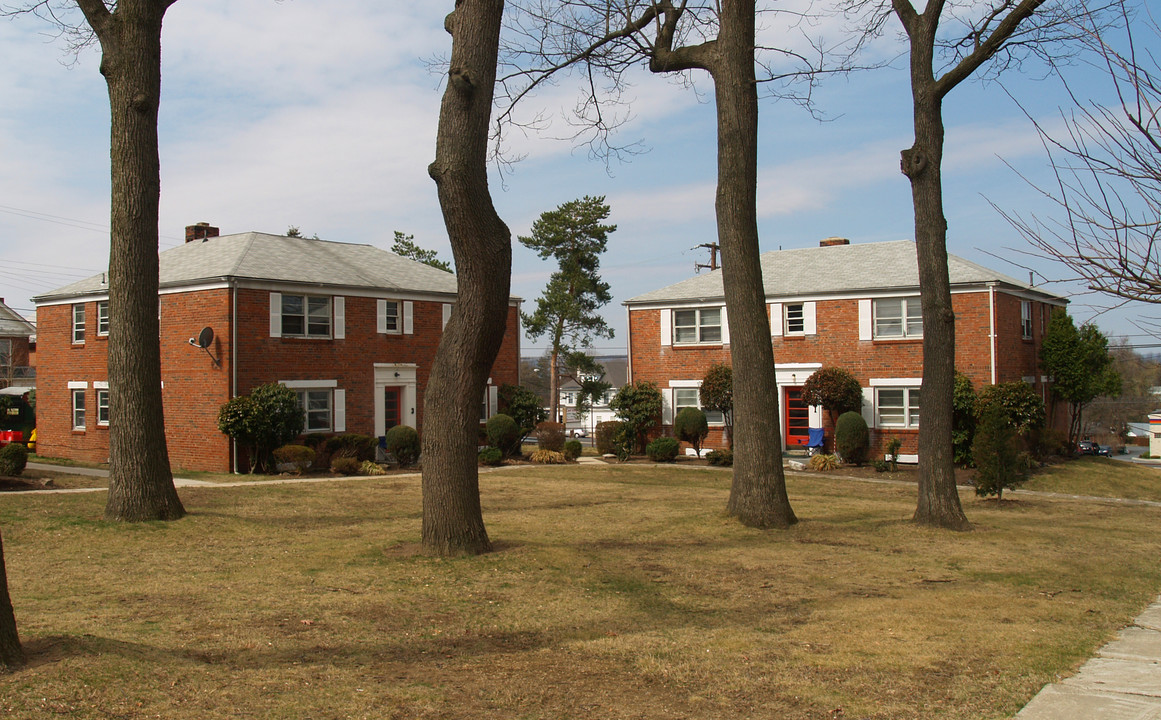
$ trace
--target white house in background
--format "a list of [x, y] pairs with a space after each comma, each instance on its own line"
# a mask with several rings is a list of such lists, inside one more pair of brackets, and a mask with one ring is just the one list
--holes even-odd
[[628, 359], [626, 355], [596, 357], [595, 360], [605, 368], [604, 380], [612, 386], [582, 419], [577, 412], [577, 403], [580, 385], [576, 380], [570, 379], [562, 383], [559, 392], [559, 403], [566, 416], [566, 430], [570, 435], [581, 429], [590, 437], [599, 423], [616, 419], [615, 414], [609, 407], [611, 400], [627, 381], [627, 371]]

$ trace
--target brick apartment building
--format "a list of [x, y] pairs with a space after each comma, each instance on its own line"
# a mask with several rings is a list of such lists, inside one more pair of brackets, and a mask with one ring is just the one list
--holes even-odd
[[[160, 337], [166, 434], [171, 463], [177, 469], [225, 472], [237, 468], [234, 444], [217, 429], [217, 413], [225, 402], [268, 382], [280, 382], [295, 390], [304, 409], [306, 433], [355, 432], [380, 436], [397, 423], [422, 429], [423, 396], [436, 348], [457, 296], [456, 276], [371, 246], [250, 232], [219, 237], [218, 229], [203, 223], [186, 228], [186, 244], [160, 253]], [[38, 308], [38, 454], [102, 463], [108, 458], [109, 387], [106, 365], [109, 314], [107, 280], [103, 273], [35, 298]], [[482, 418], [495, 413], [498, 386], [519, 381], [519, 299], [510, 302], [507, 331], [481, 404]], [[209, 336], [213, 339], [202, 349], [198, 341]]]
[[[879, 453], [892, 436], [902, 439], [902, 460], [915, 461], [918, 445], [919, 395], [922, 377], [922, 323], [915, 243], [908, 241], [854, 244], [842, 238], [827, 238], [817, 247], [764, 253], [761, 260], [777, 377], [780, 420], [785, 449], [807, 445], [808, 429], [830, 422], [819, 407], [808, 407], [800, 397], [804, 381], [822, 366], [838, 366], [853, 372], [864, 389], [863, 415], [872, 431], [872, 448]], [[628, 300], [630, 379], [654, 381], [663, 392], [663, 432], [669, 432], [675, 412], [684, 406], [699, 406], [698, 389], [706, 370], [716, 362], [730, 363], [729, 334], [720, 269]], [[1038, 368], [1039, 350], [1051, 310], [1065, 307], [1066, 299], [952, 255], [948, 258], [956, 328], [956, 368], [970, 377], [975, 387], [1013, 381], [1027, 381], [1047, 400], [1046, 380]], [[724, 444], [721, 413], [710, 415], [710, 448]]]
[[36, 331], [34, 326], [5, 304], [4, 299], [0, 297], [0, 389], [12, 386], [27, 387], [35, 386], [35, 374], [33, 367], [32, 339]]

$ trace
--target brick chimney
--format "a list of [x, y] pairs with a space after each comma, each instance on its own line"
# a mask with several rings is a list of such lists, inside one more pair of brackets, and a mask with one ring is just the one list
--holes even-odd
[[845, 245], [849, 245], [850, 243], [849, 239], [838, 237], [828, 237], [820, 240], [819, 247], [827, 247]]
[[205, 222], [199, 222], [194, 225], [186, 226], [185, 231], [185, 242], [188, 243], [197, 240], [203, 240], [219, 236], [220, 229], [212, 226]]

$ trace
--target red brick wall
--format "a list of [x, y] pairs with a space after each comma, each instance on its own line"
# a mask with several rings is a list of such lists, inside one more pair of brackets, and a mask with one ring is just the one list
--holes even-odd
[[[370, 434], [374, 431], [374, 363], [415, 363], [417, 367], [417, 411], [421, 428], [423, 392], [442, 330], [442, 302], [414, 302], [414, 335], [385, 335], [376, 333], [376, 299], [345, 296], [345, 339], [270, 338], [270, 292], [263, 290], [238, 290], [238, 394], [246, 394], [256, 386], [273, 381], [332, 379], [345, 391], [346, 431]], [[220, 289], [162, 295], [161, 300], [161, 356], [168, 449], [174, 470], [230, 471], [231, 467], [231, 441], [217, 429], [217, 410], [231, 397], [232, 343], [232, 290]], [[71, 345], [71, 305], [42, 306], [38, 312], [39, 361], [38, 378], [38, 452], [44, 455], [104, 463], [108, 455], [108, 428], [96, 426], [94, 381], [106, 381], [106, 338], [96, 336], [96, 302], [88, 302], [86, 344]], [[509, 310], [508, 329], [492, 372], [493, 384], [517, 383], [519, 346], [517, 309]], [[70, 381], [87, 381], [88, 422], [85, 432], [72, 432]], [[204, 351], [188, 344], [206, 325], [214, 329], [215, 338], [210, 350], [220, 367]]]
[[[794, 363], [820, 363], [848, 368], [866, 388], [871, 378], [922, 378], [922, 340], [873, 341], [859, 339], [858, 299], [820, 301], [816, 305], [817, 335], [772, 337], [775, 362], [779, 365]], [[650, 380], [665, 389], [670, 380], [699, 380], [714, 362], [730, 362], [729, 346], [661, 346], [659, 310], [629, 310], [631, 346], [629, 350], [633, 381]], [[953, 294], [953, 309], [956, 315], [956, 368], [970, 377], [976, 388], [991, 383], [991, 323], [988, 291]], [[1037, 375], [1037, 387], [1041, 390], [1036, 365], [1041, 336], [1039, 314], [1046, 306], [1034, 301], [1034, 340], [1021, 340], [1020, 298], [997, 292], [997, 372], [1000, 383]], [[917, 453], [918, 431], [894, 430], [871, 433], [875, 452], [880, 454], [891, 435], [903, 440], [902, 454]], [[720, 447], [720, 433], [711, 432], [707, 446]]]

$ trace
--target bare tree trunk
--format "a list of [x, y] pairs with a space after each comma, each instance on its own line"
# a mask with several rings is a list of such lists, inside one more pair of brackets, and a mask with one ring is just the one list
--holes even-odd
[[174, 0], [121, 0], [111, 14], [101, 0], [76, 0], [102, 46], [101, 72], [108, 85], [111, 115], [111, 232], [109, 270], [110, 332], [108, 346], [108, 368], [110, 387], [110, 485], [104, 517], [113, 520], [136, 521], [177, 519], [186, 514], [173, 483], [166, 444], [161, 383], [158, 307], [158, 227], [160, 184], [157, 123], [161, 89], [161, 32], [164, 13]]
[[902, 153], [901, 170], [909, 178], [912, 188], [923, 323], [923, 370], [919, 438], [919, 482], [917, 508], [913, 519], [918, 523], [957, 530], [969, 530], [971, 526], [962, 509], [956, 484], [952, 444], [955, 342], [955, 319], [952, 307], [946, 248], [947, 222], [943, 211], [941, 177], [944, 136], [942, 117], [942, 96], [937, 90], [931, 74], [936, 23], [916, 22], [909, 30], [912, 34], [911, 72], [914, 109], [915, 145]]
[[550, 383], [549, 387], [550, 395], [550, 421], [555, 422], [559, 421], [560, 401], [559, 403], [560, 389], [560, 379], [559, 354], [555, 349], [551, 352], [550, 359]]
[[25, 658], [19, 639], [13, 608], [9, 594], [4, 559], [2, 539], [0, 539], [0, 669], [9, 670], [24, 664]]
[[716, 209], [734, 377], [735, 433], [732, 438], [736, 458], [727, 510], [745, 525], [756, 527], [787, 527], [798, 522], [787, 497], [782, 461], [775, 368], [761, 272], [756, 210], [758, 109], [754, 59], [755, 35], [755, 8], [753, 0], [723, 0], [717, 47], [720, 58], [713, 71], [718, 122], [718, 181]]
[[501, 343], [507, 321], [511, 262], [511, 235], [492, 205], [487, 179], [488, 133], [498, 53], [503, 0], [458, 0], [455, 10], [446, 18], [445, 27], [454, 39], [447, 87], [441, 105], [435, 160], [428, 169], [436, 185], [457, 268], [459, 293], [455, 309], [442, 337], [432, 368], [424, 402], [422, 543], [425, 550], [438, 555], [477, 554], [491, 550], [480, 506], [477, 463], [479, 413], [487, 378]]

